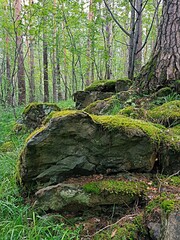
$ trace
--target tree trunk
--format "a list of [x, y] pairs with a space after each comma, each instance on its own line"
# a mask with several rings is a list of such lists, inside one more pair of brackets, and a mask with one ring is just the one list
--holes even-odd
[[179, 22], [180, 16], [180, 0], [163, 0], [163, 11], [156, 42], [152, 55], [148, 63], [143, 67], [141, 72], [139, 76], [138, 76], [136, 80], [136, 84], [140, 91], [148, 92], [152, 92], [162, 87], [167, 86], [175, 86], [176, 80], [180, 80], [180, 20]]
[[16, 31], [16, 49], [18, 57], [17, 59], [18, 61], [18, 68], [17, 72], [18, 84], [18, 103], [19, 105], [27, 103], [26, 102], [26, 95], [25, 78], [24, 62], [23, 53], [23, 39], [21, 35], [18, 30], [18, 26], [19, 22], [21, 19], [21, 0], [16, 0], [15, 3], [15, 13]]
[[93, 81], [94, 75], [93, 77], [94, 72], [94, 68], [93, 67], [93, 72], [91, 71], [92, 65], [92, 34], [93, 34], [92, 30], [92, 26], [91, 26], [93, 19], [93, 9], [92, 11], [93, 4], [93, 0], [90, 0], [89, 3], [88, 21], [89, 25], [90, 23], [89, 33], [88, 31], [87, 47], [87, 63], [86, 80], [86, 86], [89, 86]]
[[[29, 58], [30, 70], [29, 87], [30, 88], [29, 91], [29, 102], [34, 102], [35, 100], [35, 75], [34, 77], [35, 73], [35, 69], [34, 56], [34, 44], [32, 36], [30, 36], [29, 39]], [[29, 0], [29, 3], [30, 5], [34, 3], [33, 2], [32, 0]], [[30, 26], [29, 29], [30, 31]], [[30, 15], [29, 17], [31, 17]]]
[[46, 34], [43, 34], [43, 62], [44, 78], [44, 102], [49, 102], [49, 90], [48, 75], [48, 52], [47, 45]]
[[6, 71], [7, 87], [7, 91], [6, 100], [8, 105], [12, 105], [12, 89], [13, 87], [12, 88], [11, 77], [11, 67], [10, 63], [9, 48], [8, 50], [9, 46], [9, 38], [10, 37], [6, 36]]
[[[106, 49], [107, 53], [105, 65], [106, 72], [105, 77], [105, 79], [111, 79], [112, 77], [112, 47], [113, 33], [113, 29], [112, 20], [108, 13], [108, 10], [106, 10], [106, 17], [107, 15], [106, 20]], [[110, 7], [113, 7], [110, 5], [114, 5], [114, 3], [109, 0], [107, 2]]]
[[29, 93], [30, 95], [29, 100], [30, 102], [34, 102], [35, 100], [35, 80], [34, 76], [35, 72], [34, 57], [34, 49], [32, 37], [30, 37], [29, 48], [30, 54], [29, 58], [30, 56], [30, 82], [29, 80], [30, 93]]

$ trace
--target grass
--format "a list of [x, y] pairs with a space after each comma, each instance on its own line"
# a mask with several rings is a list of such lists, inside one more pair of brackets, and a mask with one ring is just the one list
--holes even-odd
[[[18, 135], [12, 131], [14, 125], [16, 121], [14, 117], [12, 109], [8, 108], [4, 108], [0, 106], [0, 134], [0, 148], [7, 143], [11, 142], [11, 149], [7, 148], [2, 151], [0, 149], [0, 182], [1, 180], [0, 189], [0, 239], [5, 240], [20, 240], [24, 239], [31, 240], [62, 240], [79, 239], [79, 234], [80, 228], [78, 228], [68, 224], [66, 219], [64, 219], [61, 215], [57, 215], [52, 217], [52, 215], [47, 215], [41, 216], [37, 214], [29, 204], [24, 202], [24, 200], [21, 196], [17, 185], [15, 177], [16, 165], [19, 153], [24, 143], [24, 141], [28, 134], [23, 134], [19, 133]], [[63, 105], [64, 106], [71, 107], [72, 105], [70, 101], [66, 102], [64, 101], [58, 104], [59, 106]], [[15, 112], [19, 118], [23, 108], [18, 107]]]

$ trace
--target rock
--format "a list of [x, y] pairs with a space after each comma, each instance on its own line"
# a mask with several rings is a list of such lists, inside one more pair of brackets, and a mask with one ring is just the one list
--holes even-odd
[[79, 91], [74, 94], [74, 100], [76, 103], [76, 107], [77, 109], [81, 109], [85, 108], [92, 103], [98, 100], [103, 100], [108, 98], [112, 96], [116, 93], [120, 91], [126, 91], [128, 90], [130, 85], [131, 85], [131, 81], [127, 79], [128, 80], [106, 80], [96, 81], [94, 82], [83, 91]]
[[165, 87], [158, 90], [158, 91], [154, 93], [152, 97], [154, 98], [155, 97], [164, 97], [170, 94], [172, 94], [172, 89], [169, 87]]
[[28, 129], [35, 129], [38, 127], [40, 127], [44, 119], [53, 111], [60, 111], [60, 109], [56, 104], [48, 103], [29, 103], [31, 104], [27, 105], [23, 112], [22, 116], [23, 120], [22, 123], [25, 124]]
[[132, 84], [132, 82], [128, 79], [124, 80], [117, 80], [115, 87], [116, 92], [119, 93], [117, 92], [127, 91]]
[[168, 216], [166, 215], [163, 219], [161, 230], [161, 238], [159, 239], [166, 240], [179, 240], [180, 238], [180, 211], [172, 211]]
[[164, 195], [154, 198], [148, 205], [145, 210], [144, 219], [146, 223], [151, 239], [156, 240], [178, 240], [180, 237], [180, 227], [179, 229], [180, 221], [180, 212], [179, 210], [180, 206], [180, 202], [177, 195], [173, 194], [169, 195], [164, 194]]
[[157, 107], [153, 108], [153, 109], [148, 111], [148, 118], [152, 120], [151, 121], [165, 125], [167, 127], [174, 126], [180, 124], [180, 100], [174, 100]]
[[113, 174], [125, 171], [129, 171], [150, 172], [153, 168], [155, 162], [158, 149], [158, 143], [163, 135], [163, 131], [152, 124], [141, 121], [119, 116], [91, 116], [84, 112], [76, 111], [64, 111], [54, 113], [51, 120], [44, 126], [31, 134], [28, 138], [24, 149], [20, 157], [19, 166], [20, 183], [29, 191], [33, 191], [46, 186], [57, 184], [70, 177], [90, 175], [95, 173], [100, 174]]
[[92, 103], [98, 100], [101, 100], [106, 99], [114, 95], [114, 92], [108, 92], [92, 91], [79, 91], [74, 94], [74, 100], [76, 103], [76, 109], [83, 109], [85, 108]]
[[39, 190], [35, 194], [36, 201], [35, 204], [38, 209], [45, 211], [59, 211], [57, 212], [68, 211], [78, 212], [90, 208], [95, 208], [99, 206], [108, 205], [112, 205], [117, 204], [115, 205], [125, 206], [129, 205], [133, 203], [143, 196], [146, 188], [145, 184], [136, 182], [123, 182], [115, 180], [107, 180], [105, 181], [101, 181], [89, 183], [84, 185], [85, 186], [80, 186], [76, 184], [65, 184], [61, 183], [56, 185], [47, 187]]
[[112, 98], [108, 98], [103, 100], [98, 100], [92, 103], [85, 108], [84, 111], [88, 113], [98, 115], [111, 114], [112, 111], [115, 106], [119, 106], [118, 109], [119, 112], [120, 104], [119, 100], [114, 97], [110, 97]]

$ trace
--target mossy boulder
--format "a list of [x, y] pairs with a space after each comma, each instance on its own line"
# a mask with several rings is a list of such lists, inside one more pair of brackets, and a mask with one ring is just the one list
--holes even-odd
[[119, 100], [114, 97], [116, 96], [111, 96], [113, 97], [102, 100], [98, 100], [92, 103], [85, 108], [84, 111], [91, 114], [100, 115], [111, 114], [114, 109], [115, 106], [118, 106], [118, 110], [120, 108], [120, 104]]
[[90, 86], [89, 86], [85, 88], [85, 91], [93, 91], [108, 92], [115, 92], [115, 88], [117, 80], [100, 80], [98, 81], [93, 82]]
[[106, 80], [96, 81], [94, 82], [83, 91], [79, 91], [74, 94], [74, 100], [76, 103], [76, 108], [80, 110], [81, 109], [85, 108], [92, 103], [98, 100], [103, 100], [108, 98], [112, 96], [116, 93], [120, 91], [126, 91], [128, 90], [130, 85], [131, 85], [131, 81], [127, 79], [126, 80], [122, 79], [123, 80]]
[[163, 138], [163, 129], [157, 127], [150, 123], [121, 116], [102, 116], [88, 115], [87, 113], [79, 111], [63, 111], [54, 113], [51, 117], [50, 121], [44, 126], [31, 134], [28, 138], [19, 160], [19, 170], [20, 182], [27, 190], [32, 191], [43, 187], [62, 182], [66, 179], [73, 176], [82, 176], [94, 174], [113, 174], [125, 171], [129, 171], [150, 172], [153, 168], [157, 155], [158, 147]]
[[144, 196], [147, 186], [142, 182], [124, 182], [116, 180], [106, 180], [102, 181], [98, 181], [84, 184], [85, 185], [72, 184], [62, 183], [52, 186], [41, 189], [35, 193], [36, 201], [36, 207], [44, 211], [56, 211], [60, 212], [65, 211], [71, 211], [75, 212], [82, 211], [89, 208], [96, 208], [100, 206], [112, 205], [117, 204], [115, 205], [125, 206], [129, 205], [133, 203]]
[[31, 104], [27, 105], [22, 114], [23, 122], [29, 130], [29, 128], [34, 129], [41, 126], [42, 123], [45, 118], [53, 111], [60, 111], [60, 109], [56, 104], [50, 103], [39, 103], [33, 102], [35, 103], [29, 103]]
[[180, 100], [173, 100], [175, 101], [171, 101], [153, 109], [148, 111], [148, 117], [151, 121], [163, 124], [164, 125], [170, 127], [170, 126], [174, 126], [180, 124]]
[[76, 103], [76, 109], [80, 110], [85, 108], [92, 103], [98, 100], [101, 100], [106, 99], [112, 97], [114, 94], [114, 92], [108, 92], [92, 91], [79, 91], [74, 94], [74, 100]]

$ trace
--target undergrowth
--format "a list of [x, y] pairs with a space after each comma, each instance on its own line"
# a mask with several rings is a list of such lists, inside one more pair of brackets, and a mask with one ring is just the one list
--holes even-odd
[[[0, 106], [0, 134], [0, 182], [1, 180], [0, 189], [0, 239], [5, 240], [19, 240], [23, 239], [32, 240], [58, 240], [63, 239], [67, 240], [72, 239], [79, 239], [79, 234], [80, 228], [74, 227], [73, 225], [69, 225], [66, 220], [60, 215], [56, 215], [56, 218], [49, 215], [40, 216], [33, 210], [29, 204], [24, 202], [24, 199], [20, 195], [18, 187], [16, 183], [15, 174], [16, 165], [18, 156], [21, 149], [28, 134], [13, 132], [13, 128], [16, 122], [13, 112], [11, 108], [4, 108]], [[16, 108], [16, 116], [19, 118], [23, 108], [20, 107]], [[63, 106], [61, 105], [71, 107], [73, 104], [63, 102], [58, 105]]]

